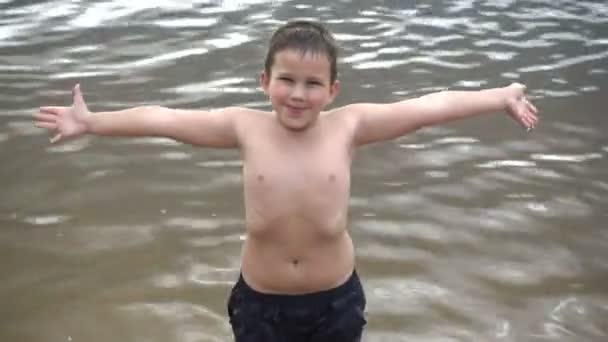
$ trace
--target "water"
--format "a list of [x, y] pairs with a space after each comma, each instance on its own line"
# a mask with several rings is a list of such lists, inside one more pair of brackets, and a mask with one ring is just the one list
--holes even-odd
[[340, 71], [342, 90], [336, 105], [360, 101], [386, 102], [416, 96], [440, 89], [475, 89], [524, 82], [542, 115], [540, 127], [529, 135], [503, 115], [498, 114], [423, 130], [398, 140], [363, 148], [354, 166], [350, 225], [369, 302], [366, 341], [607, 341], [608, 337], [608, 174], [608, 117], [604, 115], [608, 85], [608, 6], [602, 1], [533, 0], [404, 2], [400, 1], [193, 1], [0, 1], [0, 234], [1, 281], [0, 286], [0, 341], [230, 341], [231, 335], [225, 313], [225, 299], [239, 271], [239, 253], [244, 231], [240, 165], [236, 152], [192, 148], [164, 139], [110, 139], [90, 137], [50, 147], [47, 134], [33, 127], [30, 116], [41, 104], [69, 104], [71, 85], [80, 81], [91, 110], [108, 110], [148, 104], [187, 108], [211, 108], [234, 105], [269, 108], [256, 83], [268, 38], [277, 25], [292, 17], [322, 19], [336, 35], [342, 48]]

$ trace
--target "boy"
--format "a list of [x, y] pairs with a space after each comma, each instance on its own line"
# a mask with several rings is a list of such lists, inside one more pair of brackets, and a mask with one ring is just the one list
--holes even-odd
[[365, 296], [355, 270], [353, 243], [347, 231], [347, 218], [351, 163], [357, 146], [395, 138], [423, 127], [480, 114], [503, 110], [529, 130], [537, 124], [537, 109], [524, 97], [524, 86], [515, 84], [502, 88], [465, 92], [447, 91], [389, 104], [358, 103], [323, 112], [339, 92], [336, 63], [337, 49], [331, 34], [320, 24], [297, 20], [283, 26], [273, 34], [260, 80], [261, 87], [272, 103], [272, 112], [233, 107], [211, 112], [178, 110], [159, 107], [137, 107], [115, 112], [89, 112], [78, 85], [74, 89], [72, 107], [42, 107], [35, 117], [36, 125], [56, 133], [51, 143], [86, 134], [109, 136], [163, 136], [194, 145], [219, 148], [238, 148], [242, 154], [246, 229], [248, 235], [242, 247], [241, 274], [229, 297], [228, 312], [236, 341], [360, 341], [364, 324]]

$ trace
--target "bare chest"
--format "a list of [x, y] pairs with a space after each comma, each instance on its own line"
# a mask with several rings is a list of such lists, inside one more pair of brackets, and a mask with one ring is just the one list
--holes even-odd
[[313, 195], [327, 195], [333, 192], [341, 192], [346, 190], [350, 183], [350, 159], [345, 151], [335, 147], [320, 147], [299, 151], [286, 151], [279, 148], [268, 148], [250, 158], [246, 158], [243, 171], [244, 181], [249, 190], [272, 194], [299, 195], [309, 193]]
[[268, 205], [276, 208], [323, 211], [343, 207], [346, 203], [350, 188], [350, 173], [351, 155], [347, 145], [335, 136], [333, 139], [325, 138], [302, 142], [283, 142], [270, 139], [261, 139], [249, 147], [249, 152], [244, 159], [243, 177], [247, 202], [251, 205]]

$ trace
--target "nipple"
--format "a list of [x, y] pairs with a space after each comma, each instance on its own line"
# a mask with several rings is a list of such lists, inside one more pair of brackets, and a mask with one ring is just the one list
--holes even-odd
[[329, 181], [333, 183], [334, 181], [335, 183], [336, 178], [335, 174], [331, 173], [329, 176]]
[[264, 180], [264, 175], [260, 174], [258, 174], [257, 177], [258, 182], [263, 182]]

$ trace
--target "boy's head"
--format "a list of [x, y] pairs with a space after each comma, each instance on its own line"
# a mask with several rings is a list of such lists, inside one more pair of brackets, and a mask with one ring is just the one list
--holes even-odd
[[287, 129], [300, 131], [312, 126], [323, 109], [332, 102], [339, 89], [336, 66], [337, 50], [335, 42], [330, 33], [320, 24], [304, 21], [295, 21], [286, 24], [278, 29], [272, 36], [263, 71], [260, 76], [260, 83], [265, 93], [270, 99], [278, 120]]
[[330, 32], [321, 24], [309, 21], [298, 20], [290, 22], [282, 26], [275, 31], [271, 38], [268, 50], [265, 59], [264, 70], [267, 75], [271, 75], [271, 70], [274, 63], [276, 54], [287, 49], [299, 51], [303, 54], [323, 55], [328, 59], [330, 66], [330, 81], [333, 85], [337, 78], [337, 56], [338, 50], [336, 42]]

